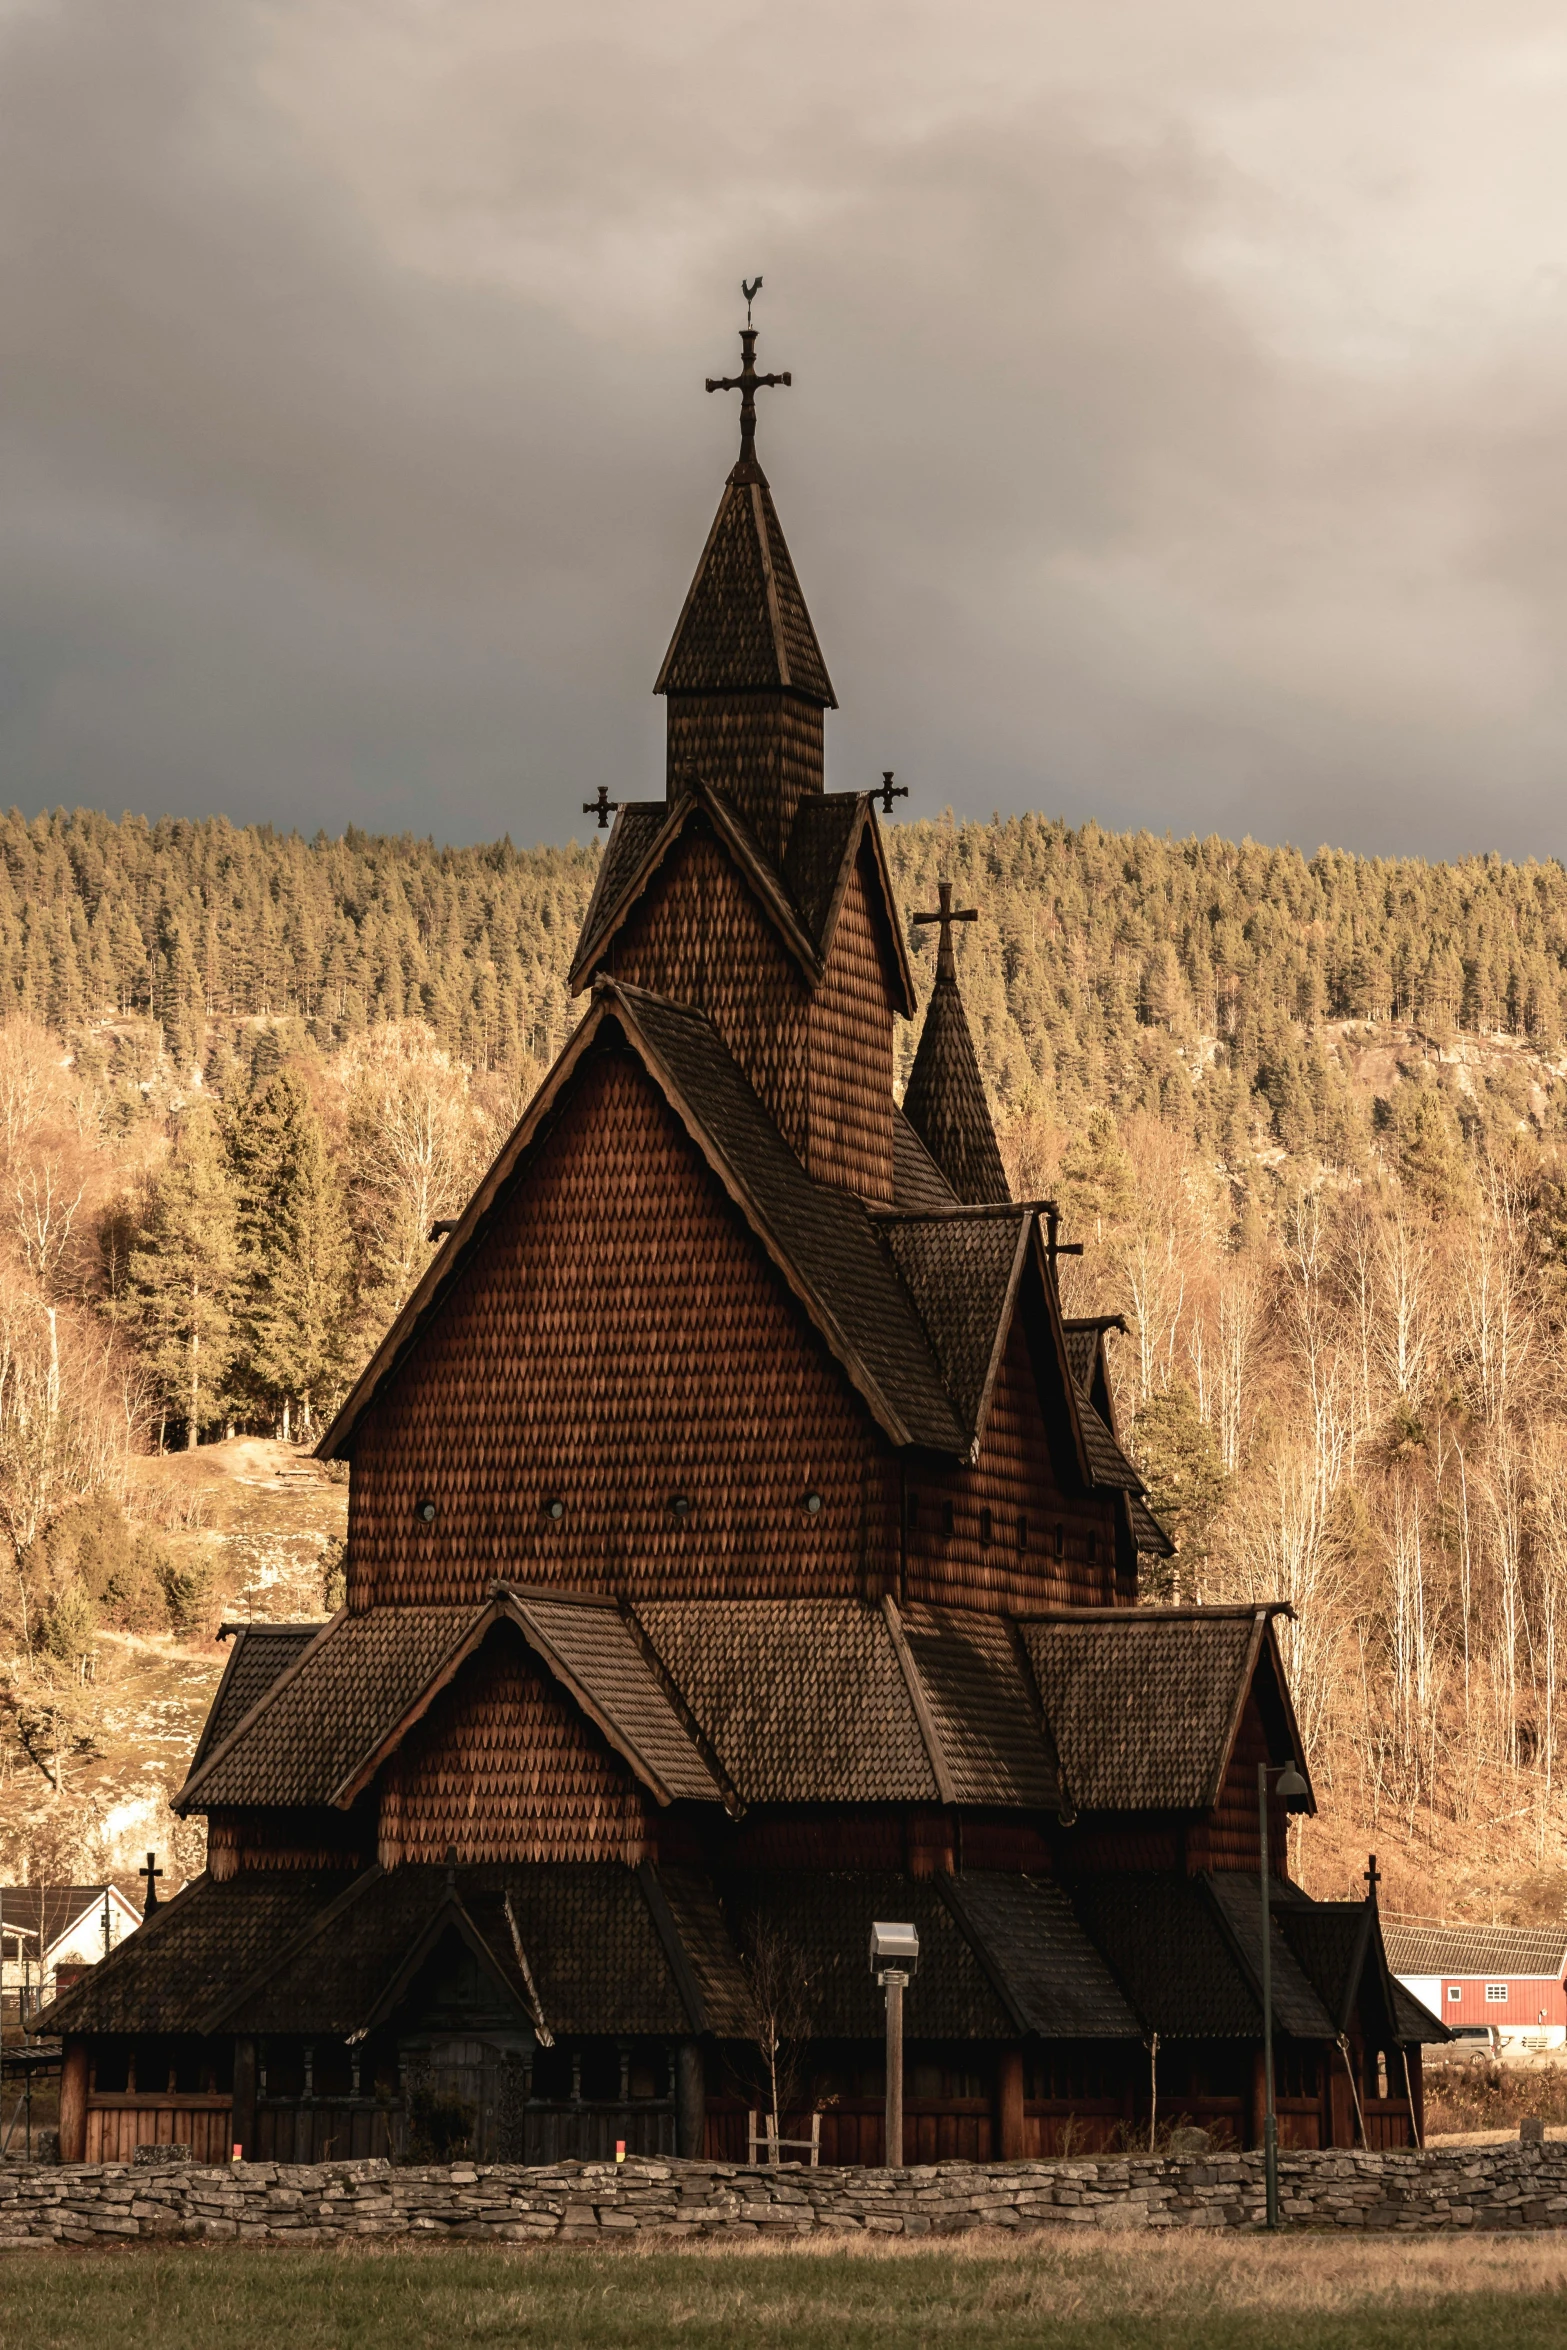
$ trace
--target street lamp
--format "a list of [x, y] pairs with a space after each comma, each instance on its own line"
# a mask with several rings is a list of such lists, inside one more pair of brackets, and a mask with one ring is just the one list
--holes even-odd
[[1258, 1762], [1257, 1771], [1259, 1816], [1262, 1943], [1261, 1969], [1265, 2076], [1264, 2150], [1265, 2158], [1266, 2228], [1276, 2230], [1279, 2224], [1278, 2193], [1278, 2157], [1273, 2034], [1271, 1964], [1271, 1914], [1268, 1821], [1268, 1776], [1278, 1774], [1277, 1794], [1287, 1811], [1304, 1810], [1310, 1801], [1310, 1787], [1292, 1759], [1281, 1766]]
[[914, 1923], [872, 1922], [869, 1953], [871, 1969], [886, 1997], [884, 2168], [901, 2168], [903, 2145], [903, 1993], [919, 1964], [919, 1935]]

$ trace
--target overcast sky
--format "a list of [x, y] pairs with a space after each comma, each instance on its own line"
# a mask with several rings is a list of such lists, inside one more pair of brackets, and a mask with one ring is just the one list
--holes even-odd
[[763, 272], [761, 360], [796, 379], [764, 399], [760, 445], [842, 706], [829, 725], [829, 784], [847, 789], [896, 766], [917, 812], [1015, 810], [1377, 850], [1567, 852], [1567, 18], [1535, 0], [619, 0], [0, 0], [0, 800], [426, 831], [450, 840], [563, 838], [601, 780], [620, 798], [660, 792], [662, 710], [649, 691], [734, 449], [737, 402], [701, 390], [736, 361], [740, 275]]

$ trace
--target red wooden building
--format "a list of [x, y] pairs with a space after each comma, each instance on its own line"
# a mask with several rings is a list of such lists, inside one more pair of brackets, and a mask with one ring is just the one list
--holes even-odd
[[[1108, 2143], [1146, 2126], [1149, 2102], [1255, 2139], [1262, 2091], [1256, 1764], [1303, 1760], [1269, 1608], [1138, 1608], [1138, 1555], [1168, 1548], [1117, 1438], [1099, 1324], [1063, 1317], [1046, 1206], [1009, 1198], [942, 918], [936, 979], [903, 1108], [894, 1099], [895, 1027], [918, 1007], [872, 794], [825, 790], [823, 740], [834, 693], [754, 444], [754, 332], [744, 334], [742, 443], [656, 685], [669, 713], [664, 797], [620, 806], [575, 957], [582, 1022], [321, 1445], [351, 1468], [346, 1606], [326, 1625], [241, 1627], [179, 1804], [209, 1821], [209, 1869], [52, 2014], [67, 2039], [64, 2149], [105, 2157], [152, 2133], [269, 2155], [473, 2148], [528, 2159], [630, 2148], [742, 2156], [769, 2016], [800, 2049], [792, 2105], [819, 2113], [826, 2160], [881, 2159], [881, 2006], [865, 1960], [872, 1917], [914, 1917], [925, 1957], [909, 1999], [906, 2155], [988, 2157]], [[1402, 2141], [1428, 2023], [1387, 1974], [1374, 1905], [1316, 1905], [1278, 1876], [1273, 1951], [1284, 2142]]]

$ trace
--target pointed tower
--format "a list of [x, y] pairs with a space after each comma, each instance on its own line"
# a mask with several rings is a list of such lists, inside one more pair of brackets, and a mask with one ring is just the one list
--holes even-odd
[[915, 924], [939, 923], [940, 931], [935, 982], [902, 1110], [960, 1201], [972, 1204], [1002, 1203], [1011, 1197], [957, 980], [951, 924], [977, 919], [975, 909], [953, 911], [951, 882], [939, 883], [939, 912], [914, 915]]
[[790, 374], [758, 374], [755, 364], [757, 329], [741, 329], [742, 371], [736, 378], [707, 379], [707, 390], [741, 390], [741, 446], [654, 689], [668, 703], [666, 797], [675, 800], [689, 771], [720, 783], [768, 855], [781, 867], [799, 801], [824, 787], [823, 713], [837, 704], [768, 485], [755, 453], [756, 390], [790, 382]]

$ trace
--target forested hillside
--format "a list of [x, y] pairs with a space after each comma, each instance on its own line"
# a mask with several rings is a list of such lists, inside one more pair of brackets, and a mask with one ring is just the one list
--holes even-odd
[[[1394, 1906], [1555, 1913], [1565, 1893], [1558, 1654], [1567, 1622], [1567, 1197], [1559, 1137], [1567, 1064], [1567, 870], [1482, 859], [1447, 866], [1110, 834], [1035, 820], [893, 827], [890, 856], [906, 909], [931, 902], [940, 876], [981, 911], [958, 945], [964, 990], [1016, 1190], [1057, 1194], [1088, 1253], [1064, 1275], [1074, 1300], [1126, 1316], [1117, 1358], [1122, 1423], [1181, 1546], [1165, 1587], [1181, 1595], [1281, 1595], [1300, 1611], [1287, 1637], [1324, 1813], [1297, 1857], [1319, 1891], [1354, 1884], [1356, 1838], [1380, 1840]], [[310, 1434], [428, 1261], [430, 1223], [454, 1212], [571, 1028], [564, 980], [599, 848], [438, 850], [429, 843], [67, 814], [0, 822], [0, 1565], [10, 1740], [0, 1762], [53, 1792], [106, 1733], [108, 1642], [186, 1638], [218, 1601], [139, 1503], [132, 1456], [230, 1432]], [[916, 970], [930, 972], [931, 932], [916, 932]]]

